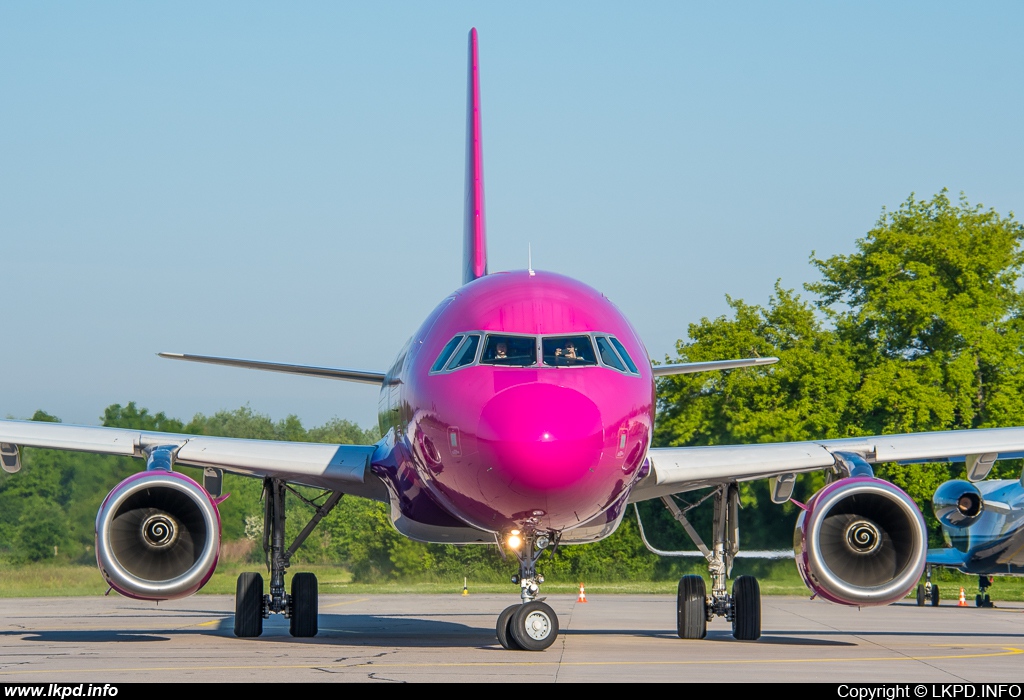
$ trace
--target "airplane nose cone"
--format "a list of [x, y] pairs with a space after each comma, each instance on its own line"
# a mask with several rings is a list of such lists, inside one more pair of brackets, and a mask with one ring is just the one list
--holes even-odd
[[544, 491], [568, 488], [583, 478], [599, 463], [603, 446], [603, 429], [600, 411], [595, 403], [578, 391], [549, 384], [534, 383], [511, 387], [493, 397], [483, 409], [477, 434], [480, 451], [486, 467], [500, 471], [503, 477], [509, 477], [509, 485]]

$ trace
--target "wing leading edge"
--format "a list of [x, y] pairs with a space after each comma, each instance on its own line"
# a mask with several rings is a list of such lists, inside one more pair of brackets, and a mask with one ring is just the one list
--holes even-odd
[[294, 483], [335, 490], [349, 491], [364, 484], [376, 446], [317, 444], [202, 436], [23, 421], [0, 420], [0, 443], [13, 445], [145, 458], [147, 450], [163, 446], [175, 446], [175, 464], [204, 468], [211, 467], [249, 476], [279, 478]]
[[652, 366], [653, 377], [661, 377], [710, 371], [718, 371], [739, 368], [769, 365], [777, 363], [779, 359], [775, 357], [759, 357], [739, 359], [696, 362]]
[[1012, 427], [863, 437], [801, 442], [658, 448], [649, 449], [650, 472], [633, 490], [630, 501], [641, 501], [730, 481], [744, 481], [829, 468], [837, 464], [836, 452], [856, 453], [870, 464], [890, 462], [952, 462], [965, 461], [968, 465], [985, 463], [990, 467], [994, 461], [1021, 457], [1024, 453], [1024, 427]]
[[243, 368], [277, 372], [379, 385], [383, 384], [385, 377], [385, 373], [361, 370], [321, 367], [279, 363], [241, 359], [162, 352], [157, 354], [162, 358]]

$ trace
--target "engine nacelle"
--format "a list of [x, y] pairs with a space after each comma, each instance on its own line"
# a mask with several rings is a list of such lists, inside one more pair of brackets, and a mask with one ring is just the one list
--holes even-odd
[[951, 480], [940, 485], [933, 496], [932, 502], [934, 515], [944, 527], [955, 529], [961, 529], [969, 527], [979, 518], [983, 511], [983, 499], [979, 490], [975, 485], [967, 481], [959, 480]]
[[915, 502], [899, 488], [885, 481], [871, 477], [851, 477], [828, 485], [813, 496], [798, 520], [794, 535], [794, 551], [798, 568], [807, 586], [818, 595], [833, 602], [850, 605], [885, 605], [899, 600], [917, 585], [924, 568], [927, 552], [927, 533], [924, 520]]
[[219, 557], [221, 526], [218, 509], [205, 490], [192, 479], [180, 473], [154, 470], [134, 475], [126, 479], [110, 492], [100, 508], [96, 522], [96, 552], [99, 569], [110, 586], [125, 596], [145, 600], [165, 600], [185, 597], [198, 591], [212, 576]]

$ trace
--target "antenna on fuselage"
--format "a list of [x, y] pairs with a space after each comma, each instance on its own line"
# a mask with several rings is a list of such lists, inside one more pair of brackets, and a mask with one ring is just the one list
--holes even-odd
[[532, 245], [528, 242], [528, 271], [530, 276], [534, 276], [534, 271], [532, 267]]

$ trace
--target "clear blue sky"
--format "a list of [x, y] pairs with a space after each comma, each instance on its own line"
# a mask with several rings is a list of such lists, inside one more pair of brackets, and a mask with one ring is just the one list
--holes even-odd
[[690, 322], [726, 312], [725, 293], [763, 304], [777, 279], [792, 288], [815, 277], [807, 256], [849, 252], [886, 207], [947, 188], [1004, 213], [1020, 208], [1024, 185], [1024, 5], [1018, 2], [578, 3], [24, 3], [6, 2], [0, 10], [0, 416], [26, 417], [40, 407], [70, 422], [95, 423], [106, 405], [131, 401], [184, 418], [244, 404], [277, 418], [295, 412], [308, 426], [338, 415], [369, 426], [375, 419], [376, 391], [367, 386], [172, 362], [155, 357], [162, 350], [383, 370], [432, 307], [459, 284], [461, 252], [467, 31], [480, 30], [487, 211], [491, 270], [524, 267], [531, 242], [535, 267], [567, 273], [601, 289], [630, 317], [656, 359], [671, 353]]

